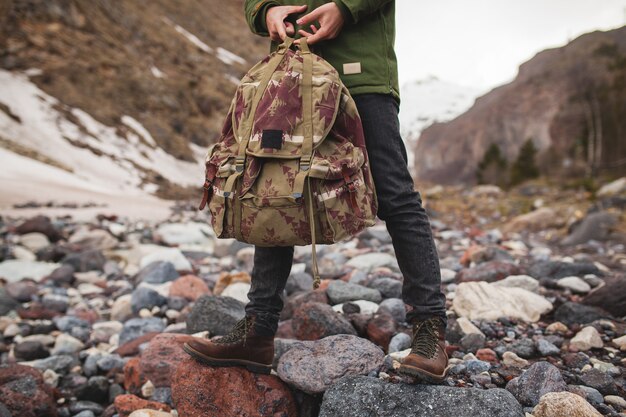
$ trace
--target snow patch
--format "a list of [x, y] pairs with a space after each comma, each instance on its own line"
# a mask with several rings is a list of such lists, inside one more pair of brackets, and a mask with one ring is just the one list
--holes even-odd
[[145, 129], [143, 125], [135, 119], [127, 115], [121, 116], [121, 121], [127, 126], [132, 129], [137, 133], [149, 144], [156, 147], [156, 142], [151, 135], [147, 129]]
[[217, 47], [217, 58], [226, 64], [231, 65], [235, 63], [243, 64], [247, 63], [245, 59], [222, 47]]
[[155, 78], [160, 78], [158, 79], [166, 78], [166, 74], [164, 73], [158, 68], [156, 66], [152, 66], [150, 69], [152, 74]]
[[171, 26], [173, 26], [176, 31], [182, 35], [189, 41], [194, 45], [203, 51], [207, 53], [213, 53], [213, 48], [212, 48], [202, 41], [196, 36], [181, 26], [176, 24], [166, 17], [162, 17], [163, 21]]

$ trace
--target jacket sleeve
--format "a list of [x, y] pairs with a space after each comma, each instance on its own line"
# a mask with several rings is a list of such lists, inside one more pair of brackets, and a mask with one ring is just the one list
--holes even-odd
[[351, 23], [356, 23], [363, 18], [373, 13], [384, 6], [386, 4], [391, 2], [393, 0], [333, 0], [339, 8], [346, 22]]
[[256, 34], [262, 36], [269, 36], [269, 35], [266, 23], [266, 15], [267, 11], [270, 7], [279, 5], [281, 4], [274, 0], [245, 0], [244, 9], [246, 20], [251, 31]]

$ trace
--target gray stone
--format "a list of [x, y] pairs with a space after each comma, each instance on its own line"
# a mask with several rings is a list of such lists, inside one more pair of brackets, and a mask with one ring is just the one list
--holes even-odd
[[157, 306], [159, 307], [167, 303], [167, 299], [161, 295], [156, 291], [150, 288], [144, 287], [139, 287], [133, 291], [131, 299], [131, 308], [133, 313], [137, 314], [142, 308], [152, 309], [152, 307]]
[[369, 288], [356, 284], [349, 283], [339, 280], [335, 280], [330, 282], [326, 291], [327, 294], [332, 304], [339, 304], [350, 301], [359, 300], [361, 299], [378, 303], [382, 301], [381, 293], [377, 290]]
[[401, 298], [402, 294], [402, 281], [395, 279], [387, 277], [383, 277], [373, 280], [369, 285], [369, 287], [378, 290], [381, 294], [383, 298]]
[[62, 260], [62, 263], [70, 265], [78, 272], [85, 272], [94, 270], [101, 271], [103, 270], [104, 265], [107, 261], [102, 251], [93, 249], [95, 250], [87, 250], [79, 253], [69, 254]]
[[296, 273], [292, 273], [289, 277], [286, 284], [285, 288], [288, 295], [294, 294], [294, 293], [307, 291], [311, 289], [313, 283], [313, 279], [311, 275], [305, 272], [300, 272]]
[[90, 325], [88, 321], [72, 316], [64, 316], [60, 317], [56, 317], [52, 319], [56, 327], [63, 332], [67, 333], [71, 331], [75, 327], [79, 327], [89, 329]]
[[465, 362], [466, 369], [466, 373], [467, 372], [471, 374], [477, 374], [483, 372], [485, 372], [491, 369], [491, 364], [489, 362], [478, 360], [470, 360]]
[[569, 276], [583, 276], [587, 274], [594, 274], [600, 276], [605, 275], [592, 263], [571, 262], [551, 261], [541, 261], [531, 265], [528, 269], [528, 274], [537, 279], [551, 279], [553, 280]]
[[398, 298], [389, 298], [384, 300], [380, 303], [379, 308], [383, 308], [389, 311], [392, 316], [397, 323], [402, 323], [406, 321], [406, 310], [405, 305], [402, 299]]
[[388, 353], [392, 353], [402, 351], [411, 347], [411, 336], [405, 333], [399, 333], [391, 338], [388, 349]]
[[385, 253], [367, 253], [369, 254], [358, 255], [351, 259], [347, 262], [347, 266], [353, 267], [364, 271], [368, 272], [375, 268], [380, 267], [389, 267], [399, 271], [399, 269], [396, 258], [392, 255]]
[[328, 336], [340, 334], [347, 334], [356, 335], [356, 331], [347, 319], [342, 314], [335, 312], [331, 306], [316, 302], [309, 302], [299, 306], [294, 312], [291, 322], [294, 335], [301, 340], [317, 340]]
[[601, 318], [611, 318], [610, 314], [597, 307], [590, 306], [578, 303], [570, 302], [566, 302], [557, 308], [554, 314], [554, 319], [563, 323], [569, 326], [575, 324], [587, 324], [592, 322]]
[[366, 339], [351, 335], [334, 335], [315, 341], [303, 342], [292, 347], [280, 358], [277, 369], [278, 376], [284, 381], [300, 390], [310, 394], [318, 394], [323, 392], [335, 383], [340, 378], [350, 375], [366, 375], [379, 369], [383, 365], [384, 353], [380, 348]]
[[558, 368], [545, 361], [539, 361], [530, 366], [522, 375], [513, 379], [507, 383], [506, 389], [513, 394], [520, 403], [525, 406], [535, 406], [543, 395], [550, 392], [556, 392], [567, 391], [567, 386]]
[[536, 353], [536, 348], [534, 342], [530, 339], [526, 338], [522, 338], [511, 343], [509, 350], [513, 352], [522, 358], [528, 359], [534, 357]]
[[536, 341], [536, 347], [539, 352], [542, 356], [551, 356], [560, 354], [560, 349], [548, 340], [542, 338]]
[[165, 327], [165, 325], [161, 319], [154, 317], [149, 317], [147, 318], [134, 318], [129, 320], [125, 323], [121, 333], [120, 332], [119, 344], [120, 346], [148, 333], [155, 332], [161, 332]]
[[485, 346], [486, 339], [485, 335], [480, 333], [471, 333], [462, 337], [459, 343], [462, 348], [464, 352], [475, 352]]
[[597, 390], [604, 395], [614, 395], [619, 394], [614, 380], [609, 374], [593, 368], [583, 373], [579, 378], [581, 383], [586, 386], [593, 388]]
[[597, 390], [593, 388], [583, 385], [568, 385], [568, 390], [573, 393], [580, 395], [588, 401], [592, 405], [596, 404], [600, 404], [604, 403], [604, 398], [602, 394]]
[[614, 227], [618, 222], [618, 217], [612, 213], [602, 211], [600, 212], [590, 213], [577, 225], [574, 228], [570, 235], [563, 239], [561, 243], [564, 245], [576, 245], [588, 242], [590, 240], [603, 241], [610, 238]]
[[61, 375], [67, 374], [71, 368], [79, 363], [77, 359], [72, 356], [68, 355], [57, 355], [55, 356], [50, 356], [50, 357], [29, 362], [27, 364], [43, 372], [47, 369], [50, 369]]
[[396, 384], [390, 384], [379, 379], [367, 377], [347, 377], [335, 384], [324, 394], [319, 417], [396, 417], [419, 416], [458, 417], [525, 417], [521, 406], [510, 393], [502, 389], [491, 389], [487, 390], [449, 387], [444, 386]]
[[245, 304], [231, 297], [225, 297], [209, 295], [198, 298], [194, 305], [186, 320], [188, 333], [195, 333], [208, 330], [211, 336], [216, 335], [225, 335], [230, 331], [237, 321], [244, 317], [245, 313]]
[[144, 282], [154, 284], [160, 284], [176, 280], [180, 276], [172, 262], [164, 261], [156, 261], [149, 264], [140, 270], [134, 279], [136, 283]]
[[347, 259], [342, 253], [338, 252], [332, 252], [324, 254], [319, 260], [318, 263], [319, 272], [321, 276], [328, 277], [333, 277], [340, 276], [343, 272]]

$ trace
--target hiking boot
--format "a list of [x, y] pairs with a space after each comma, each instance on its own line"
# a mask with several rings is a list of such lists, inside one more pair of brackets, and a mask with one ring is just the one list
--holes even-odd
[[235, 324], [230, 333], [216, 340], [197, 338], [183, 345], [183, 349], [195, 359], [211, 366], [243, 366], [252, 372], [266, 374], [271, 372], [274, 353], [274, 336], [267, 335], [267, 332], [259, 332], [259, 325], [255, 326], [256, 317], [248, 315]]
[[404, 358], [398, 372], [417, 378], [417, 382], [436, 383], [442, 382], [445, 378], [448, 368], [448, 356], [445, 350], [445, 324], [441, 318], [436, 316], [428, 319], [417, 322], [413, 324], [413, 334], [410, 354]]

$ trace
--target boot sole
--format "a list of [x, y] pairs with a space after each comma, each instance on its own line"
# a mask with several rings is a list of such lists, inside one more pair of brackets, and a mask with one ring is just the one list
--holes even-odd
[[266, 374], [270, 374], [272, 369], [272, 365], [267, 365], [260, 363], [239, 359], [222, 359], [210, 357], [201, 353], [194, 349], [185, 342], [182, 349], [195, 359], [207, 365], [217, 367], [225, 367], [242, 366], [253, 373]]
[[444, 381], [447, 375], [450, 365], [445, 368], [443, 373], [438, 375], [413, 367], [406, 365], [401, 365], [398, 372], [415, 378], [418, 383], [440, 383]]

